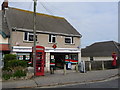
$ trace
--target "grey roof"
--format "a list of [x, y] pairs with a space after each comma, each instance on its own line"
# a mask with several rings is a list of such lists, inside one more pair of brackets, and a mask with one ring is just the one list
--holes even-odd
[[111, 56], [113, 52], [116, 52], [118, 55], [118, 51], [120, 54], [120, 43], [118, 43], [114, 41], [108, 41], [104, 42], [98, 42], [86, 47], [87, 48], [82, 49], [81, 52], [82, 52], [81, 55], [83, 57], [96, 57], [107, 56]]
[[[54, 16], [49, 15], [45, 14], [37, 13], [36, 18], [36, 30], [39, 31], [48, 32], [60, 34], [65, 34], [77, 36], [81, 37], [81, 34], [69, 23], [68, 22], [65, 18]], [[19, 29], [26, 29], [33, 30], [33, 12], [19, 9], [13, 8], [9, 8], [7, 11], [7, 19], [9, 23], [9, 27]]]

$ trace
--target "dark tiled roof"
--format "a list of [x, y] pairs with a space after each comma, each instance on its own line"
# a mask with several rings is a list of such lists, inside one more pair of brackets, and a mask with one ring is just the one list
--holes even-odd
[[82, 53], [81, 54], [82, 57], [96, 57], [107, 56], [111, 56], [113, 52], [116, 52], [118, 55], [118, 51], [120, 54], [120, 45], [119, 47], [120, 44], [120, 43], [119, 43], [112, 41], [107, 41], [105, 42], [98, 42], [91, 45], [81, 50]]
[[[67, 21], [65, 18], [53, 16], [50, 15], [37, 13], [36, 18], [36, 30], [46, 32], [59, 33], [64, 34], [73, 35], [81, 37], [80, 33], [69, 23]], [[27, 29], [33, 30], [33, 12], [19, 9], [13, 8], [9, 8], [7, 11], [7, 19], [9, 22], [9, 26], [13, 28], [14, 27], [18, 28]]]

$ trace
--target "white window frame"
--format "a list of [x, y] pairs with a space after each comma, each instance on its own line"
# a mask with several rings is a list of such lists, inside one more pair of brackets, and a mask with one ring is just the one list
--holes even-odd
[[70, 40], [70, 43], [66, 43], [65, 41], [65, 44], [74, 44], [74, 37], [65, 37], [64, 40], [67, 38], [71, 39]]
[[[57, 35], [49, 34], [48, 37], [48, 42], [51, 43], [56, 43], [56, 36]], [[55, 37], [55, 42], [53, 42], [53, 37]], [[49, 39], [50, 37], [51, 39], [51, 41], [49, 41]], [[49, 36], [51, 35], [51, 37]]]
[[[28, 32], [24, 32], [23, 39], [23, 41], [32, 42], [35, 40], [32, 41], [29, 41], [29, 35], [35, 35], [33, 33]], [[25, 33], [27, 33], [27, 40], [25, 40]], [[39, 40], [37, 38], [35, 39]], [[37, 37], [37, 33], [36, 35]]]

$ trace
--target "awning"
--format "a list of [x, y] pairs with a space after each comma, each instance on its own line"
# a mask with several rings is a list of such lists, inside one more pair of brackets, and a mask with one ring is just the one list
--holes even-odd
[[9, 46], [9, 44], [0, 44], [0, 51], [10, 51]]

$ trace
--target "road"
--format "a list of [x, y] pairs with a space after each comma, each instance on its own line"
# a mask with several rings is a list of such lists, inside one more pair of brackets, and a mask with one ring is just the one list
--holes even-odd
[[[115, 77], [115, 79], [103, 81], [95, 82], [90, 83], [78, 84], [66, 85], [51, 87], [54, 88], [118, 88], [119, 84], [118, 86], [118, 78], [116, 79]], [[120, 79], [120, 78], [119, 77], [119, 79]]]

